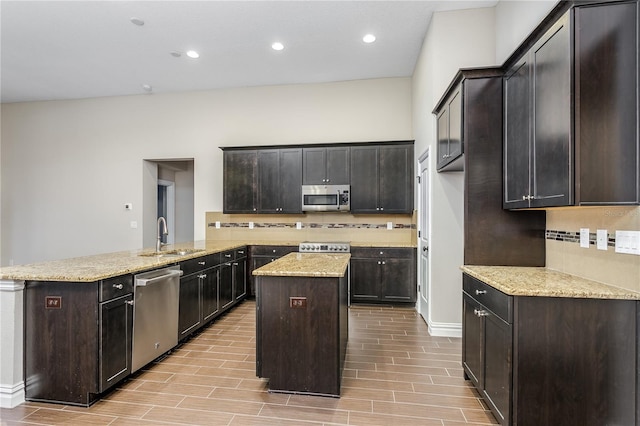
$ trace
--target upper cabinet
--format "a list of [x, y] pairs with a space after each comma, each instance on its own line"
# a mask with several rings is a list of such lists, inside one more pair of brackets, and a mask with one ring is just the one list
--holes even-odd
[[297, 147], [292, 149], [267, 149], [258, 151], [258, 213], [301, 213], [302, 207], [301, 203], [302, 167], [302, 149]]
[[638, 0], [614, 2], [577, 2], [544, 32], [530, 43], [530, 48], [508, 64], [504, 79], [504, 209], [584, 205], [640, 204], [640, 187], [638, 117]]
[[594, 204], [636, 204], [640, 202], [640, 184], [638, 128], [638, 1], [628, 1], [617, 3], [575, 7], [575, 69], [576, 89], [575, 116], [577, 173], [576, 202], [583, 205]]
[[366, 145], [351, 147], [351, 212], [355, 214], [362, 213], [383, 213], [390, 214], [413, 213], [413, 181], [414, 177], [413, 168], [414, 148], [412, 144]]
[[257, 150], [225, 150], [223, 156], [223, 199], [224, 213], [232, 214], [235, 213], [257, 213], [257, 173], [258, 157]]
[[573, 164], [571, 108], [571, 41], [570, 16], [568, 11], [555, 25], [550, 28], [520, 60], [507, 71], [504, 80], [504, 135], [504, 208], [543, 207], [569, 205], [573, 204]]
[[463, 97], [462, 84], [460, 84], [448, 93], [447, 97], [440, 102], [434, 112], [437, 118], [437, 171], [460, 171], [464, 169], [462, 156], [464, 147], [463, 138]]
[[341, 146], [337, 147], [319, 147], [303, 148], [303, 185], [348, 185], [350, 182], [350, 164], [349, 160], [350, 156], [350, 147], [346, 146]]

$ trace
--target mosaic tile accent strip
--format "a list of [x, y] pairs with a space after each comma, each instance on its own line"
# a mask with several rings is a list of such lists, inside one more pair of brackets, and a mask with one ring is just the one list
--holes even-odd
[[[387, 229], [387, 224], [374, 224], [352, 223], [345, 224], [341, 223], [335, 223], [331, 224], [327, 223], [302, 223], [302, 228], [315, 229]], [[296, 223], [266, 223], [254, 222], [253, 225], [254, 229], [259, 228], [263, 229], [276, 228], [287, 228], [296, 229]], [[224, 223], [220, 222], [220, 228], [249, 228], [249, 222], [240, 222]], [[409, 224], [393, 223], [393, 229], [415, 229], [418, 227], [414, 224]], [[207, 227], [215, 228], [217, 224], [213, 223], [208, 223]]]
[[[580, 232], [561, 231], [555, 230], [546, 230], [546, 239], [571, 243], [580, 243]], [[608, 233], [607, 247], [615, 247], [615, 234]], [[596, 246], [596, 233], [589, 233], [589, 244]]]

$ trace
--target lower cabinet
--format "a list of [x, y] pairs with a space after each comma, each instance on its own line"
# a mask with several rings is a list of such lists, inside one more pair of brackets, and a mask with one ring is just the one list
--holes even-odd
[[561, 297], [510, 296], [464, 273], [463, 280], [463, 325], [462, 358], [465, 377], [472, 382], [501, 425], [573, 425], [578, 426], [631, 425], [638, 424], [637, 409], [640, 394], [636, 366], [640, 358], [637, 344], [639, 302], [632, 300], [567, 298]]
[[237, 301], [242, 300], [247, 294], [247, 266], [246, 262], [247, 256], [247, 248], [235, 250], [235, 259], [232, 264], [233, 288], [233, 292], [234, 300]]
[[57, 282], [27, 281], [25, 295], [25, 321], [24, 348], [25, 398], [29, 401], [42, 401], [87, 406], [96, 401], [101, 393], [112, 387], [131, 373], [132, 325], [133, 276], [125, 275], [94, 282]]
[[351, 247], [350, 275], [351, 297], [351, 302], [405, 303], [416, 303], [416, 250], [412, 248], [371, 248]]
[[299, 246], [279, 245], [256, 245], [250, 246], [248, 262], [249, 264], [249, 270], [247, 274], [248, 284], [247, 293], [255, 297], [255, 277], [252, 276], [252, 271], [273, 261], [289, 253], [297, 251]]

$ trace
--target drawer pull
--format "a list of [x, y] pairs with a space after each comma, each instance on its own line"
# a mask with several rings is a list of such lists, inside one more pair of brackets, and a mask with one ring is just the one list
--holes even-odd
[[198, 264], [203, 266], [207, 264], [206, 263], [205, 261], [199, 261]]
[[475, 290], [475, 294], [478, 295], [485, 294], [488, 292], [485, 290]]
[[123, 288], [123, 284], [113, 284], [113, 288], [120, 290], [124, 289]]
[[225, 254], [224, 256], [227, 258], [231, 258], [233, 256], [230, 254]]
[[244, 254], [245, 252], [241, 250], [242, 251], [238, 251], [238, 254]]
[[488, 316], [489, 314], [486, 310], [480, 309], [474, 309], [474, 314], [479, 317], [481, 317]]

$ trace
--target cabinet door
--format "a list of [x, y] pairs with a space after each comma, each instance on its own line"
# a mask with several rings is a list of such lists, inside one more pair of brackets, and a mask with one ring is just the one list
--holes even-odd
[[201, 281], [202, 291], [202, 310], [203, 322], [213, 318], [219, 311], [218, 289], [219, 285], [219, 268], [211, 268], [202, 272], [199, 276]]
[[351, 177], [351, 193], [350, 208], [352, 213], [374, 213], [379, 212], [378, 195], [379, 170], [378, 159], [378, 150], [377, 146], [356, 146], [351, 148], [351, 159], [350, 163]]
[[528, 199], [530, 182], [529, 169], [531, 128], [530, 123], [530, 67], [527, 55], [526, 57], [514, 65], [506, 74], [504, 80], [504, 163], [504, 208], [508, 209], [528, 207], [529, 203]]
[[576, 146], [579, 169], [576, 201], [581, 204], [599, 204], [640, 203], [640, 181], [638, 165], [638, 99], [635, 95], [638, 89], [638, 2], [627, 2], [575, 8]]
[[413, 145], [402, 145], [400, 146], [381, 146], [379, 149], [379, 197], [378, 208], [380, 213], [412, 213], [413, 209]]
[[246, 263], [246, 259], [240, 259], [232, 263], [233, 269], [233, 284], [234, 300], [238, 301], [242, 299], [246, 295], [247, 291]]
[[233, 270], [231, 262], [227, 262], [220, 265], [220, 270], [219, 275], [220, 279], [219, 290], [219, 298], [220, 310], [223, 311], [230, 307], [230, 306], [234, 300], [233, 293]]
[[531, 54], [533, 93], [533, 148], [532, 177], [533, 181], [531, 207], [544, 207], [568, 205], [573, 204], [573, 165], [571, 99], [573, 92], [571, 86], [571, 39], [569, 14], [567, 13], [558, 21], [532, 49]]
[[511, 416], [511, 381], [513, 361], [512, 356], [512, 326], [507, 323], [489, 311], [484, 310], [484, 395], [488, 404], [492, 406], [500, 424], [509, 424]]
[[455, 92], [453, 93], [448, 107], [449, 111], [449, 132], [448, 163], [453, 161], [462, 155], [463, 151], [463, 131], [462, 127], [463, 121], [463, 97], [462, 86], [459, 86]]
[[437, 116], [437, 170], [446, 165], [449, 151], [449, 112], [448, 105], [445, 104], [442, 111], [441, 110]]
[[479, 303], [465, 293], [463, 293], [463, 319], [462, 352], [462, 363], [466, 377], [471, 380], [477, 389], [481, 390], [484, 385], [483, 366], [484, 360], [483, 323], [482, 318], [476, 314], [482, 309]]
[[326, 184], [326, 162], [327, 148], [303, 148], [303, 184], [308, 185], [319, 185]]
[[374, 259], [364, 259], [352, 258], [350, 266], [351, 290], [351, 297], [352, 301], [359, 301], [363, 302], [372, 301], [379, 301], [381, 293], [381, 269], [378, 263], [381, 261]]
[[271, 150], [258, 150], [258, 213], [278, 213], [280, 206], [280, 199], [279, 195], [281, 190], [279, 178], [280, 174], [279, 165], [279, 150], [275, 149]]
[[280, 213], [302, 213], [302, 194], [301, 190], [302, 180], [302, 149], [281, 149], [279, 156], [279, 181], [276, 190], [280, 198], [279, 209]]
[[180, 279], [179, 314], [179, 334], [178, 339], [180, 340], [186, 337], [198, 327], [201, 323], [201, 284], [197, 273]]
[[346, 185], [350, 184], [350, 147], [336, 147], [334, 148], [326, 148], [326, 175], [327, 183], [337, 185]]
[[253, 150], [240, 150], [238, 151], [224, 151], [223, 182], [223, 209], [224, 213], [255, 213], [257, 206], [257, 151]]
[[390, 258], [381, 261], [382, 277], [382, 300], [390, 302], [415, 302], [417, 290], [416, 288], [415, 269], [416, 267], [415, 260], [407, 259], [398, 259]]
[[131, 360], [133, 319], [133, 294], [129, 294], [100, 304], [100, 382], [99, 391], [104, 392], [131, 373]]

